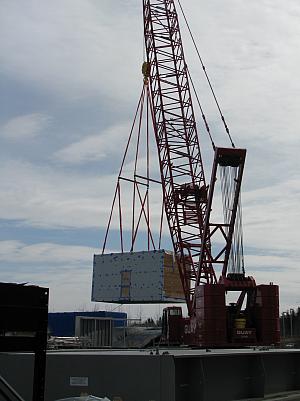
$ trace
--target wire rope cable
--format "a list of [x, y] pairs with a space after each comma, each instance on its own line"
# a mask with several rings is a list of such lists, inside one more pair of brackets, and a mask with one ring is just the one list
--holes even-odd
[[203, 119], [206, 131], [210, 139], [213, 148], [215, 151], [215, 144], [211, 134], [210, 128], [207, 121], [205, 114], [197, 92], [192, 78], [190, 73], [187, 67], [187, 73], [191, 83], [196, 100], [201, 112], [202, 118]]
[[228, 126], [224, 116], [215, 92], [203, 61], [196, 43], [192, 32], [185, 13], [181, 4], [181, 0], [177, 0], [178, 3], [183, 17], [194, 46], [200, 62], [207, 81], [212, 94], [219, 112], [222, 121], [229, 139], [233, 148], [235, 148], [235, 144], [234, 143]]
[[[228, 270], [230, 273], [245, 274], [244, 263], [243, 241], [242, 224], [242, 217], [241, 200], [241, 196], [239, 196], [237, 208], [237, 213], [235, 221], [235, 226], [233, 235], [232, 240], [232, 245], [229, 257], [229, 261]], [[226, 225], [229, 225], [231, 219], [233, 207], [235, 189], [237, 180], [238, 172], [238, 168], [229, 166], [221, 166], [220, 171], [221, 187], [223, 206], [223, 211]], [[228, 227], [224, 229], [228, 233]]]

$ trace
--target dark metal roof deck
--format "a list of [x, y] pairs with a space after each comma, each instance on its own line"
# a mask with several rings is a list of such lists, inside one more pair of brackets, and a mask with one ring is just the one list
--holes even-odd
[[[265, 347], [230, 349], [207, 349], [176, 348], [158, 347], [159, 355], [168, 355], [176, 357], [174, 358], [185, 357], [202, 357], [219, 356], [240, 355], [283, 354], [287, 353], [290, 354], [300, 354], [300, 349], [271, 348]], [[56, 350], [49, 350], [47, 354], [63, 354], [68, 355], [72, 354], [91, 355], [128, 356], [152, 356], [151, 352], [155, 354], [157, 348], [153, 347], [154, 348], [142, 349], [98, 349]]]
[[[45, 401], [51, 401], [87, 393], [97, 396], [107, 396], [110, 400], [135, 401], [224, 401], [258, 399], [271, 394], [300, 390], [300, 350], [290, 349], [214, 349], [210, 350], [159, 348], [159, 355], [154, 347], [153, 349], [142, 349], [70, 350], [48, 351]], [[31, 354], [0, 354], [0, 374], [27, 400], [31, 399], [30, 378], [32, 374], [33, 359]], [[79, 381], [79, 385], [71, 384]]]

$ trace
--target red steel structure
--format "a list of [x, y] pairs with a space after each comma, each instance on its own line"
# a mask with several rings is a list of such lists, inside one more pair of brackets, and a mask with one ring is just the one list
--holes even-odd
[[[143, 0], [145, 42], [147, 61], [143, 67], [146, 87], [150, 86], [151, 108], [159, 159], [164, 206], [189, 313], [189, 318], [183, 319], [180, 308], [167, 308], [164, 312], [164, 340], [199, 346], [219, 346], [247, 344], [276, 344], [279, 340], [279, 326], [278, 287], [274, 285], [257, 286], [253, 277], [245, 277], [242, 246], [240, 192], [246, 153], [245, 149], [227, 148], [216, 148], [210, 184], [206, 185], [190, 89], [189, 76], [184, 54], [177, 14], [173, 0]], [[211, 213], [218, 170], [220, 173], [220, 179], [223, 195], [224, 222], [213, 223]], [[238, 291], [240, 294], [236, 302], [226, 306], [225, 295], [227, 291]], [[225, 243], [216, 249], [212, 246], [213, 240], [218, 234]], [[216, 277], [215, 268], [218, 264], [222, 271], [219, 281]]]
[[[155, 135], [158, 149], [165, 209], [175, 254], [177, 258], [189, 313], [191, 314], [196, 280], [200, 279], [210, 283], [216, 283], [216, 278], [212, 265], [206, 258], [205, 262], [199, 267], [199, 258], [203, 235], [204, 223], [207, 207], [207, 190], [189, 84], [188, 76], [176, 11], [173, 1], [156, 0], [152, 1], [144, 0], [144, 23], [145, 41], [148, 61], [155, 129]], [[205, 251], [211, 247], [208, 239]]]

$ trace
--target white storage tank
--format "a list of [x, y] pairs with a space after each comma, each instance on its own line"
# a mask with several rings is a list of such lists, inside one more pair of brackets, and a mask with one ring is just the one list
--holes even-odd
[[163, 250], [117, 253], [98, 255], [94, 255], [92, 295], [92, 301], [118, 303], [165, 303], [184, 302], [184, 297], [178, 268], [174, 258], [173, 253]]

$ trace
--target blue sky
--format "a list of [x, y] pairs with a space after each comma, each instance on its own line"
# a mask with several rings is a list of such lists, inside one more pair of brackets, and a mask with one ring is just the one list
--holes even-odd
[[[50, 310], [94, 309], [90, 296], [93, 252], [99, 252], [113, 193], [115, 180], [142, 84], [140, 70], [143, 59], [142, 0], [27, 0], [2, 0], [0, 6], [0, 89], [1, 97], [0, 120], [0, 178], [1, 186], [0, 209], [0, 248], [1, 280], [50, 286]], [[300, 305], [299, 233], [299, 122], [300, 90], [299, 69], [300, 5], [297, 0], [254, 0], [250, 3], [234, 0], [220, 1], [181, 0], [237, 145], [248, 149], [243, 191], [244, 238], [246, 246], [246, 273], [255, 275], [258, 282], [275, 282], [281, 286], [281, 310]], [[185, 29], [183, 35], [188, 64], [194, 78], [217, 144], [223, 145], [225, 137]], [[209, 172], [211, 151], [199, 125], [206, 171]], [[144, 315], [160, 313], [158, 307], [142, 307]], [[141, 312], [138, 306], [127, 308], [133, 317]], [[118, 246], [113, 239], [111, 249]], [[96, 307], [110, 308], [108, 304]]]

